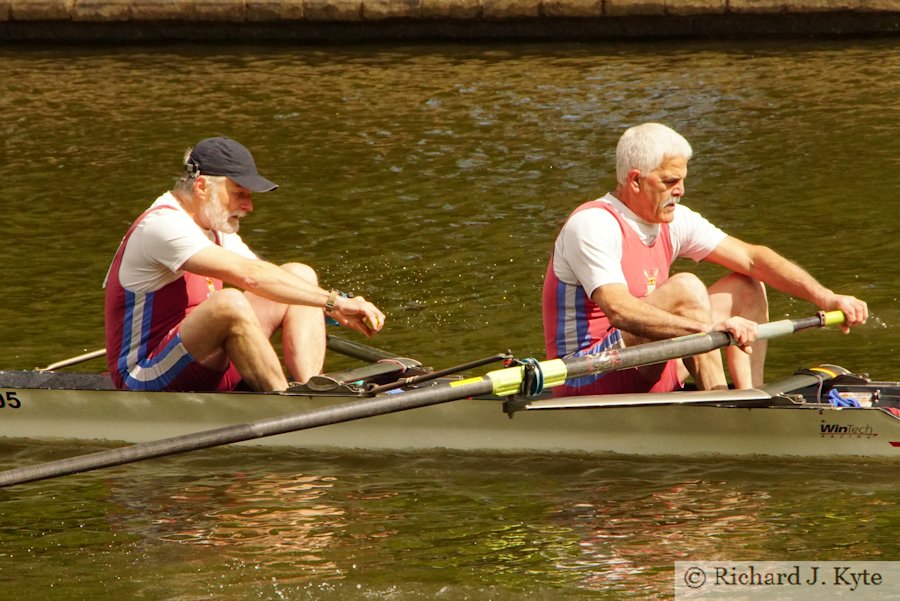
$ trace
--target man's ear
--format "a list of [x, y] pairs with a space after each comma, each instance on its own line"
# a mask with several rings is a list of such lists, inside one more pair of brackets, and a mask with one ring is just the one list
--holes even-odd
[[635, 192], [640, 191], [640, 185], [641, 173], [638, 169], [633, 169], [628, 172], [628, 185], [632, 187]]
[[204, 198], [208, 191], [209, 187], [209, 181], [205, 175], [199, 175], [194, 178], [193, 185], [193, 189], [194, 193]]

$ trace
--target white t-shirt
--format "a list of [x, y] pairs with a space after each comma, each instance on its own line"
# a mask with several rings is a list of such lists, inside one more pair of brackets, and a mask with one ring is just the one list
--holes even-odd
[[170, 191], [157, 198], [150, 208], [168, 206], [176, 210], [162, 209], [147, 214], [137, 226], [126, 244], [119, 272], [120, 284], [132, 292], [154, 292], [181, 277], [185, 272], [180, 267], [197, 252], [215, 243], [217, 235], [222, 247], [248, 258], [258, 258], [237, 234], [227, 234], [202, 229], [183, 208]]
[[[581, 285], [590, 296], [600, 286], [616, 283], [627, 284], [621, 267], [622, 255], [622, 233], [617, 220], [607, 210], [583, 210], [570, 217], [562, 229], [555, 243], [553, 267], [557, 277], [564, 283]], [[678, 204], [675, 208], [675, 216], [669, 226], [674, 258], [683, 257], [698, 261], [704, 259], [728, 235], [707, 220], [684, 205]], [[627, 207], [610, 193], [598, 200], [610, 205], [638, 235], [645, 244], [652, 244], [659, 234], [660, 225], [643, 222]]]

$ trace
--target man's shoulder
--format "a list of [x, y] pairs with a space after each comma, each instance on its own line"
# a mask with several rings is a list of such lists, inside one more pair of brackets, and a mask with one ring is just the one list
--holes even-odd
[[698, 212], [685, 205], [679, 204], [675, 206], [675, 213], [672, 224], [675, 228], [690, 229], [698, 227], [715, 227], [711, 222]]
[[568, 218], [563, 228], [564, 230], [581, 234], [599, 234], [605, 232], [620, 231], [619, 220], [616, 215], [621, 215], [615, 206], [601, 198], [580, 205]]
[[168, 208], [176, 211], [183, 212], [183, 210], [178, 200], [171, 191], [167, 191], [155, 199], [152, 204], [148, 207], [147, 211], [163, 208]]
[[615, 221], [614, 213], [621, 213], [620, 209], [614, 203], [609, 201], [605, 196], [600, 198], [586, 202], [577, 207], [569, 216], [568, 221], [578, 220], [589, 221]]
[[146, 255], [158, 258], [176, 254], [183, 260], [185, 252], [195, 252], [211, 243], [208, 237], [187, 213], [183, 211], [180, 207], [154, 203], [145, 213], [134, 233]]
[[606, 210], [592, 210], [583, 210], [571, 215], [562, 228], [560, 233], [565, 237], [571, 239], [573, 236], [580, 239], [595, 238], [607, 238], [622, 230], [615, 217]]
[[145, 250], [152, 250], [152, 254], [162, 253], [164, 248], [174, 244], [184, 244], [201, 245], [206, 238], [201, 231], [192, 220], [169, 210], [160, 210], [151, 212], [145, 215], [135, 232], [135, 237], [139, 238]]
[[155, 200], [145, 211], [141, 220], [145, 227], [156, 228], [174, 228], [181, 230], [201, 231], [192, 218], [181, 206], [175, 197], [170, 193], [166, 193]]
[[695, 211], [688, 206], [680, 203], [675, 205], [675, 218], [680, 218], [678, 217], [687, 218], [697, 216], [702, 216], [696, 211]]
[[727, 236], [725, 232], [713, 224], [699, 213], [683, 205], [677, 205], [675, 217], [669, 228], [672, 241], [678, 249], [680, 256], [686, 256], [695, 260], [701, 260]]

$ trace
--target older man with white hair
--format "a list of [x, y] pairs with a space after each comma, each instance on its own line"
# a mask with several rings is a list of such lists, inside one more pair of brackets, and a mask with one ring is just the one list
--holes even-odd
[[[728, 331], [737, 343], [725, 352], [733, 386], [744, 389], [762, 384], [766, 341], [756, 339], [756, 325], [769, 319], [765, 284], [812, 303], [823, 310], [841, 310], [846, 316], [845, 331], [868, 320], [867, 304], [855, 297], [833, 293], [800, 267], [765, 246], [749, 244], [725, 233], [681, 203], [692, 148], [685, 138], [664, 124], [647, 123], [627, 129], [619, 140], [616, 152], [616, 190], [576, 208], [559, 232], [547, 270], [543, 292], [543, 314], [546, 352], [549, 358], [578, 356], [645, 342], [701, 332]], [[716, 350], [696, 357], [568, 381], [553, 391], [557, 396], [627, 392], [665, 392], [679, 389], [690, 373], [699, 389], [720, 389], [728, 386], [721, 354]], [[691, 273], [670, 274], [670, 267], [677, 257], [716, 262], [732, 272], [708, 287]]]

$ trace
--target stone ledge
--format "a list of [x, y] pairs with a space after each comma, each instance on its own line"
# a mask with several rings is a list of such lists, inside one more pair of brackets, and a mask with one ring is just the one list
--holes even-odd
[[164, 41], [332, 43], [431, 40], [575, 40], [592, 41], [675, 38], [717, 38], [847, 36], [897, 36], [900, 32], [900, 0], [305, 0], [0, 0], [0, 42], [105, 43], [138, 43]]
[[71, 18], [76, 0], [11, 0], [9, 3], [9, 19], [15, 21], [67, 20]]
[[890, 12], [900, 10], [900, 2], [893, 0], [727, 0], [728, 11], [737, 14], [745, 14], [749, 13], [760, 14], [830, 12]]
[[482, 19], [492, 20], [543, 18], [598, 18], [654, 16], [761, 15], [817, 13], [900, 13], [900, 0], [0, 0], [0, 21], [16, 22], [63, 21], [91, 22], [126, 21], [248, 22], [321, 21], [351, 22], [396, 19]]
[[422, 19], [465, 19], [465, 20], [482, 18], [482, 0], [421, 0], [420, 15]]

